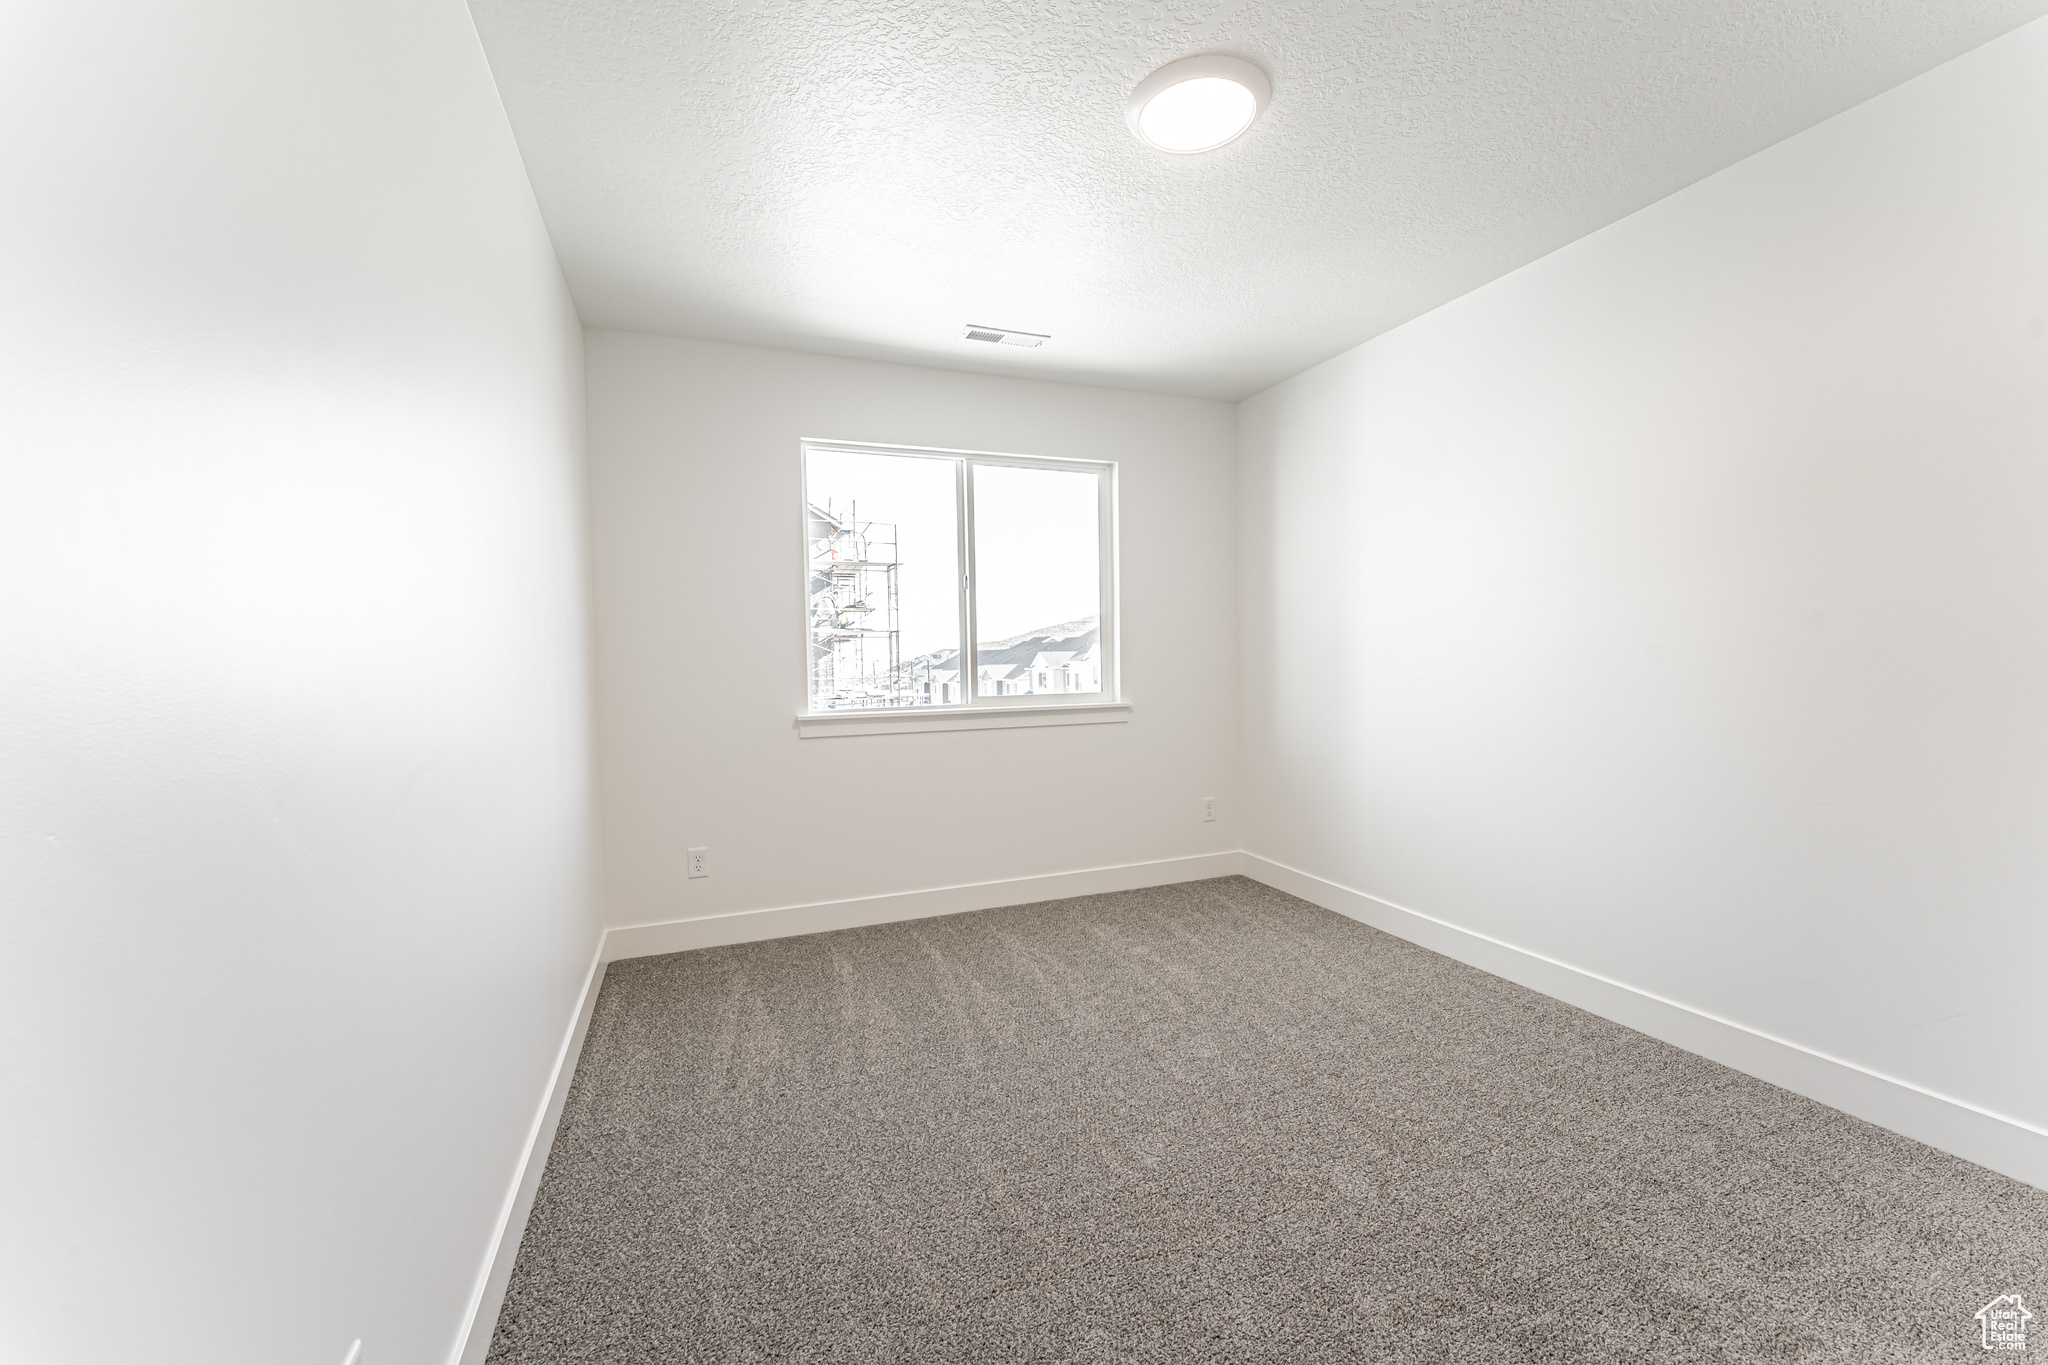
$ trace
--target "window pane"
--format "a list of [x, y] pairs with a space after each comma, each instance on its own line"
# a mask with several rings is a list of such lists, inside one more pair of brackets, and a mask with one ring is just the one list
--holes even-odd
[[972, 469], [974, 484], [977, 680], [980, 696], [1101, 693], [1099, 478], [1091, 473], [976, 464]]
[[965, 700], [960, 672], [960, 571], [958, 555], [957, 462], [948, 459], [812, 450], [806, 453], [810, 701], [813, 711], [960, 704]]

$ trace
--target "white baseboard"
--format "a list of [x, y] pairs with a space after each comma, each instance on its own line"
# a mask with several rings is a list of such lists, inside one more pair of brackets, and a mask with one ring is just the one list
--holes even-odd
[[613, 928], [607, 934], [605, 952], [608, 961], [1080, 896], [1206, 879], [1240, 872], [1240, 853], [1231, 851], [1068, 872]]
[[1414, 943], [2036, 1187], [2048, 1190], [2048, 1131], [1807, 1048], [1352, 889], [1246, 851], [1242, 871], [1251, 878]]
[[601, 984], [606, 959], [602, 936], [584, 980], [583, 990], [558, 1053], [540, 1107], [530, 1131], [499, 1218], [496, 1232], [472, 1296], [469, 1311], [451, 1357], [451, 1365], [482, 1365], [489, 1348], [517, 1254], [564, 1107]]

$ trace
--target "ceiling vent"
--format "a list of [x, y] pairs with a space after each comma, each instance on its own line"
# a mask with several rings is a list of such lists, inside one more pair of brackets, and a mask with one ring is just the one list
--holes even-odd
[[963, 339], [1025, 347], [1038, 347], [1049, 339], [1048, 335], [1028, 333], [1005, 329], [969, 324], [963, 330]]

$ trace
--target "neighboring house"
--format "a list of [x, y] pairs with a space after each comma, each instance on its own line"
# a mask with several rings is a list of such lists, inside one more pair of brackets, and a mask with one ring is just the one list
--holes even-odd
[[[998, 696], [1099, 693], [1103, 688], [1099, 629], [1093, 618], [1043, 628], [1017, 637], [985, 643], [976, 653], [976, 675], [982, 696]], [[906, 667], [912, 679], [912, 691], [920, 704], [959, 704], [960, 651], [944, 650], [912, 660]]]
[[960, 703], [963, 699], [958, 666], [949, 668], [928, 666], [919, 668], [914, 660], [912, 678], [914, 704], [927, 705], [947, 705]]
[[1032, 691], [1040, 693], [1088, 693], [1101, 691], [1101, 673], [1099, 641], [1092, 637], [1085, 648], [1038, 652], [1028, 667]]

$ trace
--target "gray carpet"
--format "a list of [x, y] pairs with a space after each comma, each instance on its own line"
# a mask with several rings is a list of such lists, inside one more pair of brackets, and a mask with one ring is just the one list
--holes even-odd
[[1226, 879], [619, 962], [610, 967], [489, 1354], [490, 1362], [943, 1362], [1776, 1361], [1913, 1362], [1984, 1360], [1971, 1314], [2002, 1292], [2048, 1297], [2048, 1195], [1240, 878]]

